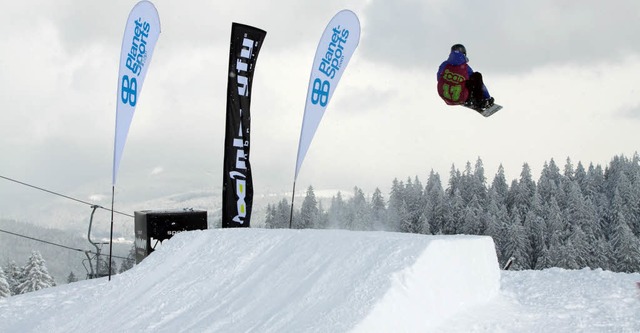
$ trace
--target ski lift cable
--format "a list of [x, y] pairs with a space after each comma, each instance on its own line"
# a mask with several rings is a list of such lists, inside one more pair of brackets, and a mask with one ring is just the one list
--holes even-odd
[[[111, 211], [110, 209], [84, 201], [64, 195], [60, 193], [52, 191], [39, 187], [22, 182], [11, 178], [0, 175], [0, 179], [1, 178], [29, 187], [42, 191], [65, 198], [71, 200], [91, 206], [96, 206], [99, 208], [109, 211]], [[125, 213], [120, 212], [115, 210], [112, 212], [117, 213], [126, 216], [130, 217], [134, 217], [135, 216]]]
[[[2, 232], [16, 236], [44, 243], [55, 246], [61, 247], [66, 249], [85, 253], [89, 253], [97, 255], [97, 253], [88, 250], [84, 250], [63, 245], [43, 240], [32, 237], [19, 234], [12, 232], [6, 230], [0, 229], [0, 232]], [[117, 256], [114, 255], [113, 257], [121, 259], [128, 259], [128, 258]]]

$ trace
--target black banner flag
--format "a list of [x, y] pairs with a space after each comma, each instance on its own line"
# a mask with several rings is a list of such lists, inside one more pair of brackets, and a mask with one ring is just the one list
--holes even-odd
[[244, 24], [233, 23], [231, 34], [228, 83], [227, 92], [227, 106], [223, 180], [222, 221], [222, 228], [243, 227], [250, 227], [250, 221], [253, 198], [253, 190], [251, 170], [249, 159], [250, 145], [250, 112], [251, 90], [253, 82], [253, 75], [258, 54], [267, 32]]

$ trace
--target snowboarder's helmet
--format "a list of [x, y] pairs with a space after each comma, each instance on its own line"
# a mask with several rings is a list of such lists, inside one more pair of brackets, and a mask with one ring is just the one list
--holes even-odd
[[465, 55], [466, 57], [466, 48], [461, 44], [456, 44], [451, 47], [451, 52], [457, 51]]

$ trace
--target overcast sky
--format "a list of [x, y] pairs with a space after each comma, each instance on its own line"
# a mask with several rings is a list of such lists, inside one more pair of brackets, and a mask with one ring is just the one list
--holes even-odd
[[[568, 156], [575, 162], [606, 165], [614, 155], [632, 156], [640, 145], [640, 80], [640, 4], [637, 0], [579, 1], [542, 0], [525, 2], [507, 1], [374, 0], [346, 1], [183, 1], [155, 0], [162, 28], [127, 140], [116, 184], [116, 201], [143, 201], [169, 194], [221, 189], [230, 28], [232, 21], [252, 25], [268, 32], [255, 69], [253, 90], [251, 159], [256, 195], [291, 191], [309, 74], [317, 44], [326, 24], [341, 9], [352, 9], [359, 17], [362, 27], [361, 41], [326, 111], [299, 174], [297, 188], [301, 193], [310, 185], [319, 190], [363, 188], [368, 195], [379, 186], [387, 198], [392, 179], [419, 176], [425, 183], [430, 169], [439, 173], [445, 182], [452, 164], [463, 171], [466, 163], [482, 159], [489, 182], [503, 163], [509, 181], [519, 176], [523, 163], [529, 163], [536, 181], [544, 162], [553, 158], [562, 169]], [[110, 204], [118, 62], [126, 18], [136, 1], [33, 1], [4, 2], [0, 14], [0, 156], [0, 175], [9, 177], [104, 205]], [[461, 107], [447, 107], [437, 96], [435, 74], [453, 43], [465, 43], [472, 68], [482, 72], [490, 92], [505, 109], [487, 119]], [[0, 217], [28, 206], [44, 195], [0, 179]]]

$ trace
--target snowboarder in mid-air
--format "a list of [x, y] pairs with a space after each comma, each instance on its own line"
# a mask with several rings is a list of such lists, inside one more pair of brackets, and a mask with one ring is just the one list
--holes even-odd
[[451, 47], [451, 51], [447, 60], [441, 64], [437, 73], [438, 86], [438, 92], [442, 99], [449, 105], [462, 105], [466, 107], [471, 108], [481, 113], [486, 110], [494, 106], [494, 98], [490, 96], [489, 92], [483, 82], [481, 73], [475, 72], [468, 64], [466, 49], [462, 44], [456, 44]]

